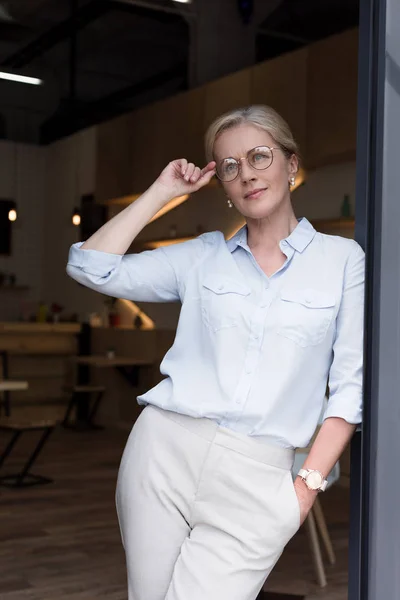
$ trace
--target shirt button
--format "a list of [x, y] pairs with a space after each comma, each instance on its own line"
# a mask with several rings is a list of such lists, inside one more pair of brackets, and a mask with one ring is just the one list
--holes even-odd
[[218, 288], [219, 290], [223, 290], [224, 288], [224, 284], [223, 286], [222, 284], [218, 286]]
[[308, 304], [311, 304], [311, 299], [308, 298], [304, 301]]

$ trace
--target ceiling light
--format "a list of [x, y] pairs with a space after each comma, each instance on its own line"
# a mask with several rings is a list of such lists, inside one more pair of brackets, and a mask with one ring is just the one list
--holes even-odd
[[36, 85], [40, 85], [44, 82], [41, 79], [30, 77], [15, 74], [6, 72], [1, 72], [0, 70], [0, 79], [3, 79], [16, 82], [29, 84]]
[[72, 215], [72, 224], [75, 226], [79, 226], [81, 223], [81, 217], [80, 210], [77, 208], [75, 208]]
[[11, 208], [8, 214], [8, 217], [9, 221], [14, 222], [17, 220], [17, 214], [16, 209], [13, 208], [12, 210]]
[[187, 4], [191, 3], [192, 0], [173, 0], [173, 1], [181, 3], [185, 3]]

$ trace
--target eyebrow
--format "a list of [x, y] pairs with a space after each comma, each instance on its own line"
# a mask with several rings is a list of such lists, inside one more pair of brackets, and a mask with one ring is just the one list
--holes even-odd
[[[259, 148], [265, 147], [272, 148], [266, 144], [260, 144], [258, 145], [257, 145], [248, 149], [245, 154], [239, 157], [240, 158], [242, 158], [247, 155], [249, 151]], [[238, 158], [236, 158], [232, 155], [230, 155], [222, 158], [219, 162], [223, 162], [222, 161], [227, 159], [232, 158], [235, 160], [238, 160]]]

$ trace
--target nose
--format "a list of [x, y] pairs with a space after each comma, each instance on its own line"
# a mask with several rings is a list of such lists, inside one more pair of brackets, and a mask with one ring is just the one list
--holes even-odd
[[247, 182], [256, 180], [257, 176], [256, 175], [256, 171], [250, 167], [247, 160], [245, 159], [241, 159], [241, 163], [240, 176], [242, 183], [247, 183]]

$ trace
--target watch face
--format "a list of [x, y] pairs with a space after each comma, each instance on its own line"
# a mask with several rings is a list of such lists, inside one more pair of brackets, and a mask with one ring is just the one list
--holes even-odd
[[321, 475], [318, 471], [311, 471], [306, 478], [307, 483], [310, 489], [316, 490], [319, 489], [323, 482], [323, 479]]

